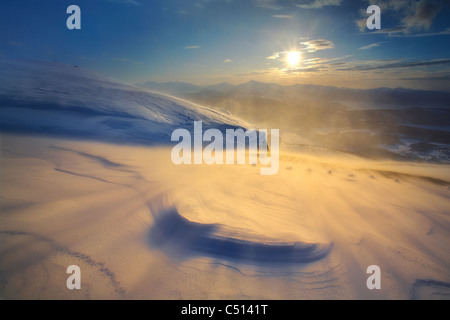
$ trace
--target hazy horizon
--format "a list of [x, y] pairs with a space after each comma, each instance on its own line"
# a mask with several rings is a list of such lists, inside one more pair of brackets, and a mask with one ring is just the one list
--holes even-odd
[[139, 83], [125, 82], [127, 83], [139, 86], [145, 85], [149, 83], [162, 84], [176, 84], [176, 83], [196, 86], [197, 87], [212, 87], [222, 85], [238, 86], [248, 84], [253, 82], [256, 83], [275, 85], [278, 85], [283, 87], [302, 86], [308, 86], [327, 87], [339, 89], [362, 90], [390, 89], [395, 90], [399, 90], [404, 89], [404, 90], [427, 91], [445, 92], [450, 92], [450, 87], [448, 87], [437, 89], [423, 89], [410, 87], [396, 86], [391, 87], [387, 86], [380, 86], [364, 88], [334, 85], [329, 85], [306, 83], [301, 83], [281, 84], [273, 82], [265, 81], [260, 81], [252, 79], [244, 82], [235, 82], [235, 83], [224, 81], [207, 84], [203, 83], [189, 82], [176, 80], [160, 81], [151, 81], [151, 80]]

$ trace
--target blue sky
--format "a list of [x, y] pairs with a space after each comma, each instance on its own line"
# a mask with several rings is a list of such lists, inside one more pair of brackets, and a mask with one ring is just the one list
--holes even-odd
[[[102, 0], [23, 0], [19, 1], [5, 0], [0, 3], [0, 57], [35, 59], [68, 63], [92, 69], [130, 83], [153, 81], [183, 81], [199, 84], [212, 84], [224, 81], [237, 84], [252, 80], [284, 84], [301, 83], [367, 88], [384, 86], [432, 89], [447, 89], [450, 85], [450, 0], [390, 0], [376, 1], [356, 0]], [[366, 28], [367, 8], [371, 3], [381, 7], [381, 30], [370, 30]], [[81, 8], [81, 30], [67, 30], [67, 7], [74, 4]], [[301, 58], [299, 64], [291, 65], [285, 60], [289, 51], [299, 52]]]

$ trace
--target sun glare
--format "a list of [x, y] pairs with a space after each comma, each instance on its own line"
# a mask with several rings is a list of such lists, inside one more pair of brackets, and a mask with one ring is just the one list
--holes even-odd
[[286, 60], [287, 64], [291, 67], [295, 67], [299, 64], [301, 59], [301, 55], [300, 52], [294, 51], [288, 51], [286, 55]]

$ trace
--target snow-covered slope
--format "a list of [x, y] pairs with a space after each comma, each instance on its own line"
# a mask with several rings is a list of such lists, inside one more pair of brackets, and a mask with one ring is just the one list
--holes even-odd
[[183, 127], [191, 130], [194, 120], [202, 120], [205, 127], [245, 127], [249, 125], [220, 112], [173, 97], [155, 93], [121, 83], [110, 78], [79, 67], [58, 63], [22, 60], [0, 60], [0, 126], [1, 130], [34, 132], [110, 140], [131, 143], [170, 143], [170, 134], [174, 129]]
[[[52, 63], [3, 61], [0, 69], [0, 299], [357, 299], [448, 299], [450, 295], [450, 165], [368, 160], [346, 154], [335, 154], [328, 149], [307, 151], [303, 148], [288, 150], [285, 144], [280, 150], [280, 171], [274, 175], [260, 175], [261, 164], [229, 165], [177, 165], [170, 161], [171, 150], [169, 133], [176, 127], [192, 127], [192, 120], [203, 120], [206, 126], [240, 126], [240, 122], [222, 114], [184, 101], [124, 85], [102, 76], [75, 67]], [[66, 287], [67, 269], [72, 264], [81, 268], [81, 290], [70, 290]], [[381, 290], [367, 287], [368, 267], [373, 265], [380, 267]], [[132, 142], [163, 143], [155, 146], [127, 145]], [[120, 145], [97, 140], [125, 141]], [[35, 132], [54, 133], [50, 136], [39, 136]]]

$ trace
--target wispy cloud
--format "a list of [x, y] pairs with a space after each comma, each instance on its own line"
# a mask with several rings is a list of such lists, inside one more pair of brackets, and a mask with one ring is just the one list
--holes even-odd
[[274, 60], [279, 58], [281, 53], [283, 52], [276, 52], [274, 53], [270, 56], [264, 57], [269, 60]]
[[226, 59], [222, 62], [225, 63], [230, 63], [233, 61], [230, 59]]
[[424, 30], [428, 30], [437, 14], [441, 10], [441, 6], [438, 3], [430, 1], [422, 0], [417, 5], [414, 14], [406, 16], [403, 20], [404, 25], [408, 28], [411, 29]]
[[[386, 34], [389, 36], [397, 35], [402, 34], [406, 34], [408, 31], [409, 30], [405, 27], [396, 27], [392, 28], [384, 28], [366, 33], [364, 34]], [[364, 20], [364, 28], [360, 31], [364, 31], [365, 25], [366, 27], [365, 22], [367, 20]]]
[[[301, 38], [301, 40], [305, 40], [307, 41], [302, 41], [298, 44], [303, 47], [298, 47], [297, 51], [305, 53], [313, 53], [320, 50], [324, 50], [334, 48], [334, 43], [328, 40], [324, 39], [320, 39], [306, 40], [309, 38]], [[265, 59], [270, 60], [280, 60], [286, 56], [290, 51], [278, 51], [280, 52], [275, 52], [270, 55], [265, 57]], [[324, 61], [324, 60], [317, 58], [310, 58], [303, 61], [303, 63], [308, 64], [313, 64], [315, 60], [319, 60]], [[341, 59], [340, 57], [335, 59]]]
[[[315, 64], [313, 65], [320, 64], [326, 64], [335, 65], [344, 64], [345, 62], [334, 63], [337, 61], [347, 59], [353, 56], [354, 55], [346, 55], [344, 56], [338, 57], [325, 59], [321, 58], [312, 58], [304, 60], [304, 63], [307, 64]], [[332, 63], [329, 62], [334, 62]]]
[[[426, 67], [439, 66], [443, 69], [450, 64], [450, 59], [417, 60], [403, 59], [391, 59], [369, 60], [353, 60], [345, 61], [350, 55], [329, 59], [313, 58], [303, 60], [304, 66], [296, 68], [290, 68], [291, 71], [287, 69], [280, 69], [287, 72], [326, 72], [332, 73], [341, 72], [365, 72], [372, 71], [377, 72], [377, 71], [403, 68], [409, 71], [417, 70], [417, 68]], [[450, 72], [448, 69], [446, 72]]]
[[[424, 37], [433, 36], [446, 35], [450, 35], [450, 28], [446, 28], [448, 29], [438, 32], [423, 33], [413, 34], [409, 34], [403, 36], [407, 37]], [[399, 35], [395, 35], [393, 36], [397, 36]]]
[[435, 59], [431, 60], [416, 60], [412, 61], [404, 60], [397, 60], [393, 62], [383, 60], [367, 61], [360, 61], [344, 67], [337, 69], [337, 71], [361, 71], [380, 70], [385, 69], [408, 68], [414, 68], [419, 67], [441, 65], [445, 65], [450, 64], [450, 59]]
[[395, 28], [390, 28], [377, 30], [369, 33], [364, 33], [367, 34], [386, 34], [390, 37], [412, 37], [410, 38], [419, 37], [439, 36], [444, 35], [450, 35], [450, 28], [448, 28], [444, 30], [436, 32], [414, 33], [409, 33], [409, 30], [405, 27], [399, 27]]
[[299, 7], [303, 9], [320, 9], [326, 6], [337, 6], [341, 5], [342, 0], [313, 0], [311, 1], [301, 1], [304, 3], [295, 4]]
[[197, 45], [188, 45], [190, 46], [185, 46], [184, 49], [197, 49], [201, 47]]
[[[443, 4], [443, 1], [423, 0], [418, 1], [406, 0], [382, 0], [376, 1], [370, 0], [370, 4], [375, 4], [379, 6], [383, 13], [388, 12], [392, 12], [397, 16], [401, 17], [399, 26], [385, 30], [378, 30], [370, 33], [385, 33], [390, 35], [396, 33], [408, 34], [415, 31], [423, 31], [429, 30], [435, 18], [442, 8]], [[366, 27], [367, 14], [364, 10], [360, 10], [361, 19], [355, 21], [360, 31], [363, 32]]]
[[320, 84], [327, 83], [333, 85], [347, 83], [357, 84], [369, 83], [385, 86], [389, 81], [390, 85], [396, 85], [400, 83], [399, 81], [408, 81], [408, 85], [415, 87], [432, 87], [437, 86], [441, 87], [450, 81], [450, 59], [389, 59], [360, 60], [356, 59], [349, 59], [349, 55], [339, 57], [326, 59], [315, 57], [304, 59], [299, 67], [274, 67], [263, 70], [256, 70], [248, 73], [234, 74], [234, 76], [243, 76], [263, 81], [263, 79], [273, 79], [273, 77], [281, 77], [289, 81], [307, 81], [310, 83], [317, 80]]
[[277, 0], [253, 0], [257, 6], [265, 8], [275, 10], [279, 10], [283, 8], [279, 5]]
[[[364, 32], [366, 28], [367, 24], [366, 25], [367, 21], [366, 11], [361, 9], [360, 11], [360, 15], [362, 18], [355, 20], [355, 23], [357, 27], [360, 32]], [[382, 30], [384, 29], [379, 29]], [[371, 33], [373, 33], [372, 31]]]
[[[300, 8], [305, 9], [320, 9], [324, 7], [331, 6], [338, 6], [342, 4], [342, 0], [295, 0], [300, 3], [294, 3], [294, 5]], [[287, 6], [292, 5], [293, 0], [253, 0], [256, 5], [257, 6], [269, 9], [280, 10]], [[285, 18], [289, 15], [279, 15], [280, 18]]]
[[359, 48], [359, 50], [368, 50], [375, 47], [379, 47], [380, 45], [384, 43], [385, 42], [380, 42], [376, 43], [373, 43]]
[[284, 19], [288, 19], [292, 18], [292, 15], [272, 15], [272, 17], [277, 18]]
[[334, 43], [328, 40], [324, 39], [314, 39], [316, 40], [311, 40], [300, 42], [301, 45], [305, 46], [304, 50], [311, 53], [314, 52], [321, 50], [330, 49], [334, 47]]

